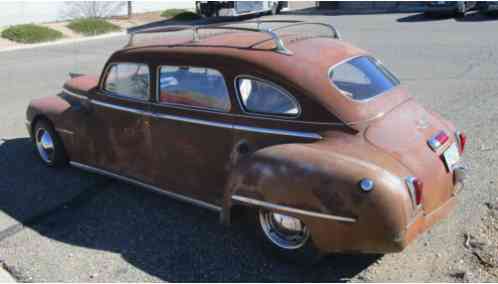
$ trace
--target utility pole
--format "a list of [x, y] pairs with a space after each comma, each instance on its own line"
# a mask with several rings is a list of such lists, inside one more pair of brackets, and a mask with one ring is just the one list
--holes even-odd
[[132, 1], [127, 1], [127, 13], [129, 20], [132, 16]]

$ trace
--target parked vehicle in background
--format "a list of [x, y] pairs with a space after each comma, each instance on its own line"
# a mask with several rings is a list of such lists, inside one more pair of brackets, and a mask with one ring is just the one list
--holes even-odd
[[432, 2], [427, 2], [426, 7], [425, 13], [431, 15], [453, 15], [457, 16], [462, 17], [469, 11], [476, 8], [476, 2], [458, 1], [430, 1]]
[[486, 14], [498, 14], [498, 1], [483, 1], [478, 3], [478, 7], [477, 7], [480, 12]]
[[283, 8], [284, 4], [277, 1], [196, 1], [196, 10], [198, 14], [206, 17], [221, 16], [232, 16], [255, 15], [260, 14], [269, 13], [273, 15], [278, 13]]

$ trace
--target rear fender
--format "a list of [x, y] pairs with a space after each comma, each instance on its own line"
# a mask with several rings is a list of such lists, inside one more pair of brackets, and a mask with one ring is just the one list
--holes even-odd
[[[344, 241], [363, 224], [373, 237], [394, 239], [401, 234], [407, 223], [403, 206], [407, 201], [407, 194], [400, 189], [404, 187], [402, 180], [376, 165], [333, 151], [325, 151], [314, 148], [312, 144], [286, 144], [264, 148], [239, 161], [232, 172], [226, 190], [223, 216], [226, 223], [230, 222], [230, 208], [234, 205], [239, 204], [269, 209], [299, 218], [307, 225], [311, 232], [316, 245], [324, 251], [341, 250]], [[370, 192], [364, 192], [359, 187], [359, 183], [362, 178], [371, 178], [375, 183], [375, 189]], [[377, 222], [379, 226], [368, 228]]]

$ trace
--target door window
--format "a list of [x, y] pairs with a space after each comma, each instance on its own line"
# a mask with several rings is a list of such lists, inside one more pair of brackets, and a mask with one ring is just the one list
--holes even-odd
[[271, 83], [252, 78], [239, 78], [237, 81], [237, 86], [241, 101], [246, 111], [250, 112], [266, 114], [271, 114], [287, 116], [297, 116], [300, 112], [300, 108], [295, 98], [279, 87]]
[[134, 63], [118, 63], [112, 65], [108, 71], [104, 86], [105, 90], [114, 94], [125, 97], [142, 100], [147, 100], [149, 92], [149, 69], [147, 65]]
[[230, 100], [225, 81], [221, 73], [216, 70], [208, 68], [191, 67], [165, 66], [161, 66], [159, 76], [159, 92], [158, 99], [159, 103], [168, 104], [175, 104], [226, 111], [230, 110]]

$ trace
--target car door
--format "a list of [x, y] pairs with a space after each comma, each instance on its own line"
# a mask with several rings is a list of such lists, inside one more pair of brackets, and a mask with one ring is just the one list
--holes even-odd
[[225, 185], [230, 168], [230, 158], [234, 142], [233, 137], [231, 108], [232, 104], [225, 79], [220, 71], [210, 68], [185, 66], [163, 65], [156, 68], [157, 87], [156, 102], [151, 106], [154, 116], [151, 122], [152, 142], [154, 146], [154, 168], [151, 172], [155, 185], [177, 193], [195, 198], [211, 204], [220, 205]]
[[117, 174], [147, 182], [151, 182], [148, 173], [148, 169], [152, 146], [150, 138], [150, 116], [145, 115], [149, 112], [150, 84], [150, 74], [148, 65], [140, 63], [123, 63], [110, 63], [106, 68], [101, 86], [92, 94], [91, 101], [92, 107], [89, 115], [88, 132], [90, 136], [89, 155], [95, 167]]

